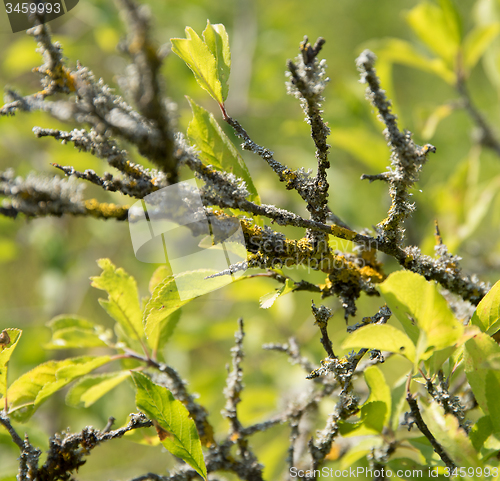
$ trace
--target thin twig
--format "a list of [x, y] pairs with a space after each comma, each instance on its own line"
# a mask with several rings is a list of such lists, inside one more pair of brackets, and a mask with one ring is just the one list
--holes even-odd
[[428, 439], [434, 450], [440, 457], [441, 459], [450, 470], [451, 471], [457, 467], [432, 434], [425, 423], [421, 415], [418, 405], [417, 401], [409, 391], [407, 393], [406, 399], [410, 407], [411, 413], [413, 420], [420, 430], [424, 436]]

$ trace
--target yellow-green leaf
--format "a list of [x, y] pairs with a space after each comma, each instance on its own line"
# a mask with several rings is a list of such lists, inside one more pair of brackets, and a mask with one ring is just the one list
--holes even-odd
[[295, 286], [295, 282], [291, 279], [287, 278], [285, 284], [278, 289], [265, 295], [260, 298], [260, 307], [264, 309], [270, 308], [278, 298], [291, 292], [292, 292]]
[[[464, 365], [466, 376], [476, 400], [483, 411], [487, 415], [500, 413], [500, 398], [497, 391], [493, 392], [487, 386], [500, 386], [500, 371], [488, 368], [488, 359], [500, 357], [500, 347], [491, 337], [484, 333], [479, 333], [467, 341], [464, 348]], [[497, 426], [500, 430], [500, 421], [497, 417]]]
[[150, 419], [156, 423], [158, 433], [163, 446], [174, 455], [182, 459], [200, 474], [203, 478], [207, 480], [207, 472], [201, 446], [201, 441], [194, 422], [185, 406], [173, 397], [172, 393], [165, 387], [155, 384], [146, 376], [137, 372], [132, 372], [133, 378], [137, 388], [136, 399], [137, 408], [144, 412]]
[[[145, 307], [143, 322], [149, 346], [155, 350], [161, 349], [162, 345], [160, 341], [165, 340], [165, 332], [173, 329], [168, 323], [179, 321], [171, 315], [181, 307], [194, 298], [204, 294], [227, 284], [227, 278], [223, 276], [207, 279], [205, 278], [217, 272], [213, 270], [204, 269], [200, 269], [196, 271], [190, 271], [182, 273], [175, 277], [168, 277], [156, 285], [151, 298]], [[182, 285], [183, 301], [180, 297], [177, 282]]]
[[[456, 417], [451, 414], [444, 414], [442, 407], [433, 401], [429, 406], [422, 410], [422, 416], [427, 426], [438, 442], [455, 463], [457, 466], [465, 468], [475, 468], [481, 466], [476, 453], [470, 439], [464, 429], [460, 428]], [[474, 477], [469, 478], [474, 480]]]
[[478, 26], [469, 32], [464, 40], [463, 49], [463, 59], [464, 65], [469, 71], [475, 66], [486, 50], [493, 42], [500, 32], [500, 22], [496, 22], [491, 24]]
[[153, 295], [154, 290], [159, 283], [164, 280], [168, 277], [173, 277], [173, 273], [170, 264], [164, 264], [157, 268], [154, 272], [150, 280], [149, 285], [149, 292]]
[[57, 361], [49, 361], [36, 367], [15, 380], [9, 388], [7, 392], [9, 407], [9, 415], [18, 422], [25, 422], [32, 416], [41, 403], [54, 393], [74, 380], [109, 362], [112, 359], [108, 356], [94, 357], [87, 356]]
[[434, 351], [444, 349], [455, 345], [462, 335], [464, 330], [463, 326], [455, 317], [444, 298], [439, 292], [437, 286], [420, 275], [406, 271], [397, 271], [389, 276], [379, 287], [382, 294], [392, 312], [402, 324], [409, 337], [418, 348], [419, 359], [426, 359], [431, 356]]
[[220, 24], [212, 26], [209, 21], [204, 32], [204, 40], [202, 40], [192, 28], [186, 26], [186, 39], [174, 38], [171, 39], [172, 51], [180, 57], [188, 66], [193, 72], [198, 84], [210, 94], [219, 104], [222, 108], [228, 92], [228, 87], [227, 83], [230, 70], [230, 57], [229, 44], [225, 30], [223, 25]]
[[3, 337], [8, 336], [8, 342], [0, 345], [0, 398], [4, 397], [7, 390], [7, 380], [8, 364], [11, 356], [22, 334], [22, 330], [14, 328], [9, 328], [2, 331], [2, 333], [5, 333]]
[[342, 345], [342, 349], [359, 348], [365, 348], [382, 350], [401, 354], [413, 363], [415, 360], [416, 351], [415, 346], [409, 337], [405, 333], [390, 325], [377, 325], [371, 324], [360, 328], [348, 336]]
[[51, 328], [53, 333], [50, 342], [44, 346], [47, 349], [63, 349], [76, 348], [99, 347], [107, 346], [111, 340], [111, 332], [85, 319], [74, 316], [61, 315], [51, 320], [47, 325]]
[[66, 396], [66, 403], [71, 406], [78, 407], [89, 407], [106, 394], [132, 375], [130, 371], [120, 371], [117, 372], [85, 376], [74, 384], [68, 392]]
[[228, 83], [230, 74], [231, 60], [228, 35], [223, 24], [211, 24], [207, 20], [207, 26], [203, 33], [204, 40], [216, 61], [218, 78], [221, 84], [222, 94], [223, 101], [227, 98], [228, 92]]
[[434, 4], [424, 1], [416, 6], [408, 13], [406, 18], [409, 25], [417, 35], [426, 45], [431, 50], [445, 61], [452, 68], [455, 64], [460, 45], [460, 28], [458, 24], [457, 17], [449, 13], [452, 6], [447, 1], [447, 6], [451, 8], [441, 8]]
[[136, 281], [121, 268], [116, 268], [109, 259], [99, 259], [98, 264], [103, 270], [100, 276], [91, 278], [92, 286], [107, 292], [109, 296], [107, 300], [99, 299], [101, 305], [113, 319], [121, 325], [125, 334], [132, 339], [139, 340], [142, 336], [142, 311], [140, 305]]
[[495, 284], [480, 302], [477, 307], [471, 319], [471, 324], [479, 327], [484, 332], [491, 335], [496, 333], [500, 328], [500, 281], [495, 283]]
[[249, 171], [243, 159], [233, 144], [221, 128], [213, 115], [200, 106], [195, 103], [192, 99], [188, 98], [193, 112], [193, 118], [189, 124], [187, 132], [190, 141], [200, 152], [200, 158], [205, 164], [210, 165], [217, 170], [233, 173], [237, 177], [245, 181], [246, 187], [250, 194], [249, 200], [260, 204], [260, 200]]
[[493, 42], [500, 32], [500, 22], [496, 22], [485, 25], [479, 25], [470, 31], [465, 38], [463, 47], [464, 51], [464, 65], [468, 70], [472, 70], [478, 61], [483, 55], [486, 50]]
[[392, 406], [391, 391], [381, 370], [376, 366], [369, 366], [364, 372], [365, 380], [370, 390], [370, 395], [366, 402], [367, 403], [377, 401], [383, 402], [387, 406], [386, 415], [382, 420], [383, 425], [387, 424], [391, 413]]

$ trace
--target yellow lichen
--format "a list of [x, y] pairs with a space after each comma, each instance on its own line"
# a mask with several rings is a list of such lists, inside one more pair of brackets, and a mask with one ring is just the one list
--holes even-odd
[[100, 203], [95, 199], [89, 199], [84, 202], [87, 212], [92, 216], [98, 218], [125, 218], [128, 212], [129, 206], [118, 206], [114, 204], [110, 203]]

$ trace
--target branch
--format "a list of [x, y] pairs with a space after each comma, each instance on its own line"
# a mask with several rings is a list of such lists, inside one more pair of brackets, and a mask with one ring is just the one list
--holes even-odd
[[12, 439], [15, 444], [20, 448], [21, 452], [24, 450], [25, 446], [24, 442], [12, 426], [9, 418], [6, 414], [5, 411], [0, 411], [0, 424], [4, 426], [8, 432]]
[[481, 113], [474, 104], [467, 88], [466, 82], [463, 74], [459, 73], [457, 76], [456, 88], [461, 97], [462, 103], [464, 107], [478, 128], [479, 134], [478, 143], [494, 151], [500, 157], [500, 144], [492, 128]]
[[406, 399], [410, 407], [412, 417], [414, 422], [422, 433], [430, 442], [434, 450], [449, 469], [452, 471], [457, 467], [454, 463], [431, 433], [424, 421], [421, 415], [418, 405], [417, 401], [408, 390]]
[[381, 88], [374, 66], [376, 57], [371, 51], [365, 50], [356, 61], [358, 69], [361, 73], [361, 82], [368, 84], [366, 97], [379, 112], [379, 118], [386, 126], [384, 134], [391, 149], [391, 171], [375, 176], [363, 176], [371, 181], [381, 179], [389, 183], [389, 192], [392, 200], [392, 204], [387, 218], [378, 225], [379, 234], [382, 239], [401, 247], [404, 236], [404, 230], [402, 226], [404, 220], [410, 216], [414, 209], [414, 204], [409, 201], [409, 191], [418, 180], [421, 168], [427, 160], [427, 152], [435, 152], [436, 148], [429, 144], [423, 147], [417, 146], [411, 138], [411, 133], [407, 131], [401, 133], [397, 124], [397, 117], [392, 113], [390, 101], [386, 98], [385, 93]]
[[301, 356], [300, 350], [296, 340], [293, 336], [288, 340], [288, 344], [272, 343], [265, 344], [261, 347], [266, 350], [271, 350], [286, 353], [289, 357], [289, 359], [292, 365], [298, 364], [308, 373], [314, 370], [314, 365], [305, 357]]
[[168, 110], [169, 102], [162, 96], [163, 80], [160, 74], [165, 53], [162, 53], [150, 38], [150, 13], [146, 5], [138, 6], [134, 0], [116, 0], [117, 5], [126, 13], [127, 25], [129, 33], [127, 40], [121, 43], [120, 48], [132, 58], [132, 63], [127, 70], [127, 78], [122, 78], [120, 84], [122, 91], [131, 93], [140, 113], [147, 119], [152, 122], [159, 133], [158, 143], [155, 154], [156, 164], [166, 173], [170, 183], [176, 183], [178, 177], [176, 160], [174, 156], [174, 135]]
[[316, 439], [311, 438], [308, 445], [312, 460], [311, 467], [313, 471], [318, 468], [331, 450], [332, 444], [338, 433], [339, 427], [338, 422], [347, 419], [359, 411], [358, 402], [355, 396], [349, 393], [341, 392], [339, 400], [333, 412], [329, 415], [324, 429], [318, 432]]
[[[287, 84], [287, 92], [301, 100], [301, 105], [306, 115], [306, 121], [311, 127], [311, 134], [316, 147], [316, 157], [318, 161], [318, 170], [307, 196], [308, 203], [307, 208], [311, 214], [312, 219], [324, 223], [328, 217], [329, 211], [327, 203], [329, 186], [326, 173], [330, 165], [328, 158], [329, 146], [326, 141], [330, 131], [323, 119], [321, 105], [324, 99], [322, 93], [329, 79], [326, 75], [326, 60], [318, 61], [317, 56], [325, 42], [324, 38], [319, 38], [313, 48], [308, 42], [308, 38], [304, 36], [304, 40], [301, 44], [301, 54], [296, 58], [295, 63], [291, 61], [287, 62], [290, 80]], [[314, 235], [312, 230], [309, 235]]]
[[228, 374], [226, 382], [226, 387], [223, 392], [226, 399], [226, 404], [221, 414], [229, 420], [231, 426], [229, 436], [231, 438], [240, 439], [242, 426], [238, 418], [237, 409], [237, 404], [241, 402], [241, 397], [240, 395], [244, 388], [242, 380], [242, 372], [241, 363], [244, 357], [243, 346], [244, 331], [243, 330], [243, 320], [241, 317], [238, 321], [238, 330], [235, 335], [235, 339], [236, 343], [235, 347], [231, 348], [232, 364], [232, 369]]
[[315, 318], [315, 323], [320, 329], [322, 336], [320, 341], [328, 355], [329, 359], [335, 359], [337, 358], [334, 353], [332, 347], [332, 343], [329, 338], [327, 329], [328, 321], [333, 315], [330, 309], [323, 305], [321, 305], [318, 309], [315, 305], [312, 301], [312, 311]]
[[[156, 185], [161, 184], [167, 185], [164, 174], [156, 171], [151, 172], [139, 164], [134, 164], [129, 161], [127, 151], [119, 149], [114, 141], [98, 133], [93, 128], [88, 132], [83, 129], [79, 130], [75, 129], [70, 132], [52, 129], [45, 129], [38, 127], [34, 127], [33, 132], [37, 138], [48, 137], [52, 137], [57, 140], [61, 140], [63, 145], [71, 141], [79, 151], [89, 152], [97, 157], [104, 159], [113, 167], [129, 177], [149, 187], [151, 191], [158, 188]], [[151, 182], [154, 176], [156, 183]]]

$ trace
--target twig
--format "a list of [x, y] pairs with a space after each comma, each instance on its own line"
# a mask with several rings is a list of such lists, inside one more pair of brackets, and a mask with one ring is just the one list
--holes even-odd
[[414, 422], [422, 433], [430, 442], [435, 452], [439, 455], [441, 459], [452, 472], [456, 467], [454, 463], [431, 433], [424, 421], [421, 415], [418, 405], [417, 401], [408, 389], [406, 399], [410, 407], [412, 417]]
[[478, 142], [482, 145], [494, 151], [500, 157], [500, 144], [493, 130], [484, 117], [474, 104], [471, 97], [463, 74], [458, 73], [457, 77], [456, 88], [461, 97], [463, 106], [479, 129], [479, 135]]
[[[318, 170], [307, 196], [307, 208], [311, 214], [312, 219], [324, 223], [328, 217], [329, 211], [327, 203], [329, 186], [326, 173], [330, 165], [328, 158], [329, 146], [326, 141], [330, 131], [322, 118], [321, 104], [323, 100], [322, 93], [329, 80], [326, 75], [326, 64], [325, 60], [318, 61], [317, 57], [325, 41], [322, 37], [318, 39], [314, 47], [309, 44], [308, 38], [304, 36], [304, 40], [301, 44], [301, 53], [294, 62], [288, 61], [287, 65], [290, 72], [290, 80], [287, 84], [287, 92], [301, 100], [301, 105], [307, 118], [307, 122], [311, 127], [311, 134], [316, 147], [316, 156], [318, 163]], [[315, 239], [318, 233], [309, 230], [308, 235]], [[321, 236], [318, 241], [325, 236]]]
[[332, 342], [329, 338], [327, 329], [328, 321], [333, 315], [330, 309], [323, 305], [321, 305], [318, 309], [312, 301], [312, 311], [315, 318], [315, 323], [320, 329], [322, 336], [320, 341], [324, 348], [330, 359], [336, 359], [335, 355], [332, 348]]
[[392, 202], [387, 218], [378, 225], [381, 238], [401, 247], [404, 235], [402, 224], [406, 218], [410, 216], [414, 209], [414, 204], [409, 201], [409, 190], [418, 180], [421, 168], [427, 160], [427, 154], [436, 150], [432, 145], [428, 144], [424, 147], [417, 146], [411, 138], [411, 133], [407, 131], [401, 132], [398, 127], [396, 115], [392, 114], [390, 101], [386, 98], [385, 93], [381, 88], [374, 66], [376, 56], [371, 52], [365, 49], [356, 61], [358, 69], [361, 73], [361, 83], [368, 83], [367, 92], [367, 98], [377, 109], [379, 113], [379, 118], [386, 126], [384, 134], [391, 149], [391, 171], [375, 176], [363, 176], [371, 181], [381, 179], [389, 183], [389, 191]]
[[232, 366], [232, 370], [228, 372], [228, 376], [226, 382], [226, 386], [223, 392], [226, 399], [225, 407], [222, 411], [222, 415], [228, 419], [230, 423], [230, 430], [229, 437], [237, 439], [241, 438], [241, 432], [242, 426], [238, 418], [237, 409], [237, 404], [241, 402], [241, 393], [244, 387], [242, 380], [242, 372], [241, 363], [244, 357], [243, 346], [244, 331], [243, 328], [243, 320], [241, 317], [238, 321], [238, 330], [235, 335], [235, 347], [231, 348]]
[[163, 56], [150, 37], [150, 14], [145, 5], [139, 7], [134, 0], [116, 0], [121, 10], [126, 12], [127, 24], [129, 34], [127, 40], [120, 45], [121, 49], [129, 55], [133, 61], [128, 70], [128, 79], [121, 79], [122, 89], [130, 93], [134, 99], [140, 113], [155, 125], [159, 133], [158, 145], [154, 154], [155, 162], [166, 174], [170, 183], [176, 183], [178, 178], [177, 164], [174, 154], [174, 133], [171, 126], [171, 122], [167, 106], [167, 100], [162, 96], [163, 80], [160, 73], [163, 61]]
[[0, 411], [0, 424], [2, 424], [7, 430], [13, 441], [20, 449], [22, 452], [24, 449], [24, 442], [12, 426], [8, 417], [5, 413], [5, 411]]

